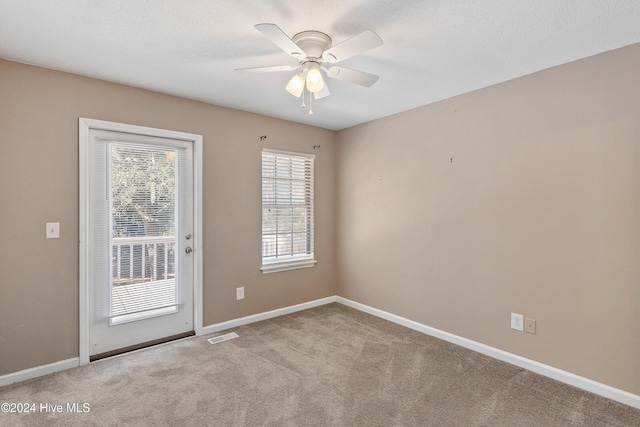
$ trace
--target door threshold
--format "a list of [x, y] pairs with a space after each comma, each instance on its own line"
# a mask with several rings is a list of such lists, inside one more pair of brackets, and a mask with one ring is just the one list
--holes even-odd
[[166, 343], [193, 336], [195, 335], [195, 331], [190, 331], [183, 333], [174, 335], [125, 347], [105, 352], [90, 356], [89, 361], [92, 362], [115, 356], [130, 352]]

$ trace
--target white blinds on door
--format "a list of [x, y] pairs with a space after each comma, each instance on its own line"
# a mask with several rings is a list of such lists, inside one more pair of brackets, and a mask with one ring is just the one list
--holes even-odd
[[109, 232], [109, 202], [106, 178], [107, 174], [108, 142], [104, 140], [94, 139], [88, 148], [94, 153], [89, 158], [88, 170], [92, 171], [89, 182], [90, 190], [90, 200], [89, 207], [91, 211], [89, 225], [90, 232], [88, 238], [92, 256], [88, 260], [88, 272], [93, 291], [92, 295], [95, 317], [99, 319], [110, 317], [109, 290], [110, 275], [109, 270], [110, 263]]
[[179, 265], [178, 250], [184, 251], [178, 242], [177, 236], [186, 232], [175, 227], [184, 221], [175, 221], [190, 214], [179, 209], [180, 195], [189, 193], [189, 180], [178, 179], [182, 173], [190, 173], [185, 149], [120, 141], [109, 138], [109, 132], [101, 132], [94, 140], [93, 148], [97, 150], [93, 167], [95, 177], [92, 181], [92, 210], [91, 239], [93, 243], [93, 255], [91, 261], [91, 271], [94, 276], [94, 305], [97, 318], [109, 318], [113, 322], [130, 321], [166, 313], [176, 309], [181, 300], [177, 285]]

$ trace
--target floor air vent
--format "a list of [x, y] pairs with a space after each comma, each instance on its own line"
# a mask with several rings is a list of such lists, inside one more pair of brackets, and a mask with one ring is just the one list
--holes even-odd
[[233, 339], [239, 337], [239, 335], [234, 332], [233, 332], [231, 333], [230, 333], [210, 338], [207, 340], [212, 344], [216, 344], [225, 341]]

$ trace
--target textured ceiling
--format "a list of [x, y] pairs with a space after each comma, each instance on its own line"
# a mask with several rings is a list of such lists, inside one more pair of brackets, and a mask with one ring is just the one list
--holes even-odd
[[[340, 129], [413, 108], [609, 50], [640, 42], [640, 0], [435, 0], [413, 1], [385, 0], [85, 0], [0, 0], [0, 57], [271, 116], [331, 129]], [[312, 115], [300, 108], [300, 101], [283, 90], [292, 73], [244, 74], [233, 70], [237, 68], [297, 63], [252, 27], [258, 23], [275, 23], [290, 36], [305, 30], [319, 30], [331, 36], [334, 45], [369, 28], [381, 36], [385, 45], [344, 61], [341, 65], [380, 75], [378, 82], [368, 88], [328, 79], [331, 96], [314, 102]]]

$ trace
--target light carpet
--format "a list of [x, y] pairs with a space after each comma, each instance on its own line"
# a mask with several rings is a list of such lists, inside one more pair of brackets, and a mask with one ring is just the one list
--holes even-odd
[[[35, 413], [0, 413], [0, 425], [17, 426], [394, 426], [640, 426], [640, 410], [604, 398], [336, 303], [232, 329], [240, 337], [213, 345], [206, 340], [212, 336], [195, 337], [115, 357], [44, 377], [0, 388], [0, 402], [36, 404]], [[62, 413], [46, 411], [61, 405]]]

